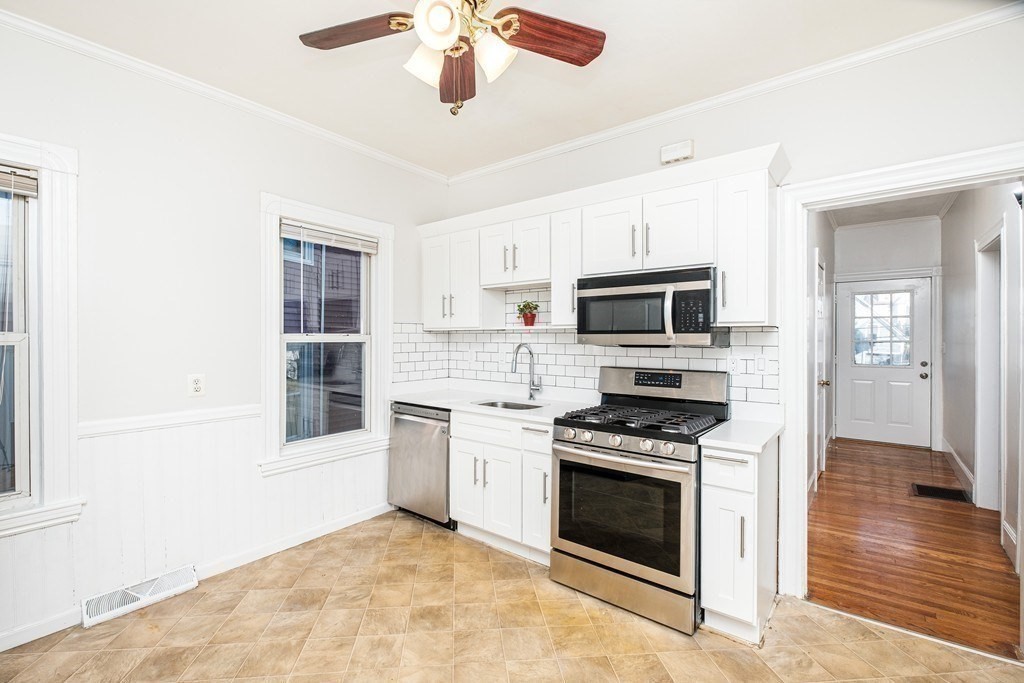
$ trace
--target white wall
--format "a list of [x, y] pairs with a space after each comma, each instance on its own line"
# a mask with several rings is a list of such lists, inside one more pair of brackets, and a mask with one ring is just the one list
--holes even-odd
[[[190, 562], [206, 573], [224, 569], [383, 509], [385, 454], [381, 452], [263, 479], [256, 464], [263, 459], [261, 402], [260, 191], [264, 191], [396, 225], [398, 271], [418, 282], [418, 239], [413, 226], [440, 214], [444, 186], [252, 114], [7, 29], [0, 29], [0, 63], [19, 65], [4, 72], [4, 104], [0, 108], [0, 132], [75, 148], [79, 154], [79, 413], [89, 437], [80, 439], [76, 470], [70, 474], [87, 502], [79, 522], [0, 539], [0, 650], [75, 621], [79, 600]], [[184, 378], [195, 371], [207, 374], [207, 397], [187, 399]], [[405, 288], [398, 291], [398, 315], [416, 318], [418, 297]]]
[[[808, 230], [808, 290], [813, 296], [817, 289], [817, 274], [818, 264], [815, 258], [816, 249], [826, 271], [826, 292], [830, 299], [834, 290], [837, 254], [836, 242], [837, 237], [825, 212], [813, 212], [809, 215]], [[816, 477], [818, 472], [817, 451], [814, 435], [816, 420], [816, 405], [818, 388], [813, 380], [816, 376], [815, 359], [813, 351], [816, 347], [815, 322], [812, 318], [807, 323], [808, 347], [812, 351], [807, 360], [808, 376], [812, 381], [808, 387], [808, 422], [809, 428], [807, 436], [807, 470], [809, 477]], [[831, 360], [834, 347], [834, 337], [833, 306], [826, 304], [823, 324], [826, 331], [825, 347], [829, 355], [827, 362], [830, 369], [833, 364]], [[830, 434], [834, 425], [834, 397], [837, 383], [830, 370], [828, 374], [832, 382], [832, 387], [827, 391], [825, 406], [826, 420], [825, 429], [826, 437]], [[809, 310], [810, 315], [816, 315], [815, 305], [810, 305]], [[809, 480], [809, 488], [814, 483]]]
[[944, 287], [943, 305], [945, 386], [948, 394], [944, 404], [944, 438], [972, 473], [976, 472], [975, 429], [976, 420], [974, 399], [976, 391], [999, 391], [998, 387], [977, 387], [975, 379], [976, 367], [976, 239], [987, 233], [1005, 218], [1006, 238], [1002, 244], [1004, 275], [1007, 279], [1008, 340], [1008, 367], [1003, 368], [1008, 400], [1003, 422], [1007, 442], [1005, 508], [1004, 522], [1013, 530], [1017, 530], [1018, 490], [1021, 433], [1020, 394], [1014, 388], [1020, 386], [1022, 366], [1020, 326], [1022, 302], [1021, 285], [1021, 211], [1012, 192], [1021, 185], [1015, 183], [962, 192], [942, 221], [942, 260]]
[[941, 262], [941, 224], [937, 216], [876, 225], [842, 227], [835, 235], [835, 272], [840, 275], [893, 270], [938, 267]]

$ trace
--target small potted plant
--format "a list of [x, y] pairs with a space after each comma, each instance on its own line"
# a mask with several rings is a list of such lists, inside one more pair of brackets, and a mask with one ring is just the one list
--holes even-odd
[[529, 301], [525, 301], [517, 305], [518, 317], [522, 319], [525, 326], [532, 327], [535, 323], [537, 315], [538, 306], [535, 302]]

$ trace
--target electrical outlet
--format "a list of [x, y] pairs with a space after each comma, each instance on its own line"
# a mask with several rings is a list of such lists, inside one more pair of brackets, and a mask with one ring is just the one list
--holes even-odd
[[191, 374], [187, 376], [187, 392], [190, 397], [198, 397], [205, 396], [205, 374]]
[[727, 360], [727, 371], [734, 374], [739, 373], [739, 363], [740, 359], [735, 356], [729, 356]]

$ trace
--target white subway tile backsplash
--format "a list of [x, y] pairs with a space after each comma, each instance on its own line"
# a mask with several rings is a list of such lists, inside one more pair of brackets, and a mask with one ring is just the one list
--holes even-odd
[[[545, 386], [595, 390], [601, 366], [646, 367], [658, 369], [727, 371], [730, 357], [739, 360], [738, 371], [731, 374], [729, 396], [735, 402], [779, 403], [778, 331], [773, 328], [733, 328], [731, 348], [635, 348], [601, 347], [578, 344], [574, 333], [569, 331], [526, 330], [515, 316], [514, 304], [527, 299], [540, 303], [541, 325], [550, 305], [550, 296], [545, 297], [546, 289], [506, 293], [508, 331], [428, 333], [419, 324], [401, 323], [394, 326], [393, 381], [398, 382], [451, 378], [483, 380], [523, 385], [527, 380], [525, 357], [517, 373], [510, 373], [512, 349], [520, 342], [528, 342], [535, 353], [536, 371]], [[767, 360], [766, 375], [755, 372], [755, 359], [759, 355]]]

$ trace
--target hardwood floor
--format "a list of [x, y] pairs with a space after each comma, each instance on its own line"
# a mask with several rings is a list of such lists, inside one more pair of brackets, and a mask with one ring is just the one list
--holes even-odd
[[846, 612], [1012, 658], [1019, 631], [1019, 580], [1000, 545], [999, 514], [969, 504], [914, 497], [909, 490], [912, 482], [959, 488], [957, 479], [941, 452], [838, 439], [830, 448], [826, 472], [820, 477], [818, 493], [809, 511], [808, 591], [810, 601]]

